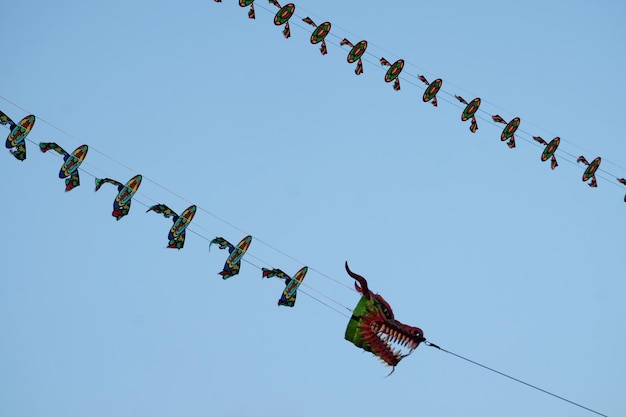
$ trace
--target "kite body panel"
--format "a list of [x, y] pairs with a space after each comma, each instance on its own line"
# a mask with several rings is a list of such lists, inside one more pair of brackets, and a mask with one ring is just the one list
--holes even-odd
[[461, 117], [462, 121], [466, 121], [474, 117], [481, 103], [481, 99], [479, 98], [475, 98], [470, 102], [468, 103], [463, 112]]
[[25, 139], [32, 129], [35, 123], [36, 117], [33, 115], [29, 115], [21, 119], [20, 122], [15, 125], [8, 136], [6, 142], [6, 147], [9, 148], [17, 147], [25, 142]]
[[582, 181], [587, 181], [593, 178], [594, 177], [596, 172], [599, 167], [601, 162], [601, 158], [597, 157], [588, 165], [582, 177]]
[[316, 44], [324, 41], [325, 38], [328, 34], [330, 32], [331, 26], [330, 22], [325, 22], [316, 27], [311, 36], [310, 41], [312, 44]]
[[59, 177], [61, 179], [73, 176], [77, 171], [80, 165], [84, 160], [88, 152], [88, 146], [85, 144], [75, 149], [71, 155], [65, 155], [63, 164], [60, 169], [59, 173]]
[[274, 18], [274, 24], [278, 26], [287, 23], [290, 18], [291, 18], [295, 11], [295, 6], [293, 3], [289, 3], [281, 8], [280, 9], [277, 13]]
[[197, 205], [192, 205], [185, 209], [183, 213], [179, 216], [175, 217], [173, 226], [171, 228], [168, 236], [170, 240], [179, 240], [180, 237], [184, 237], [185, 231], [189, 224], [192, 220], [195, 215], [197, 209]]
[[552, 157], [554, 153], [557, 149], [560, 143], [560, 139], [559, 137], [555, 137], [546, 147], [543, 152], [541, 158], [542, 161], [546, 161]]
[[295, 274], [293, 278], [287, 277], [285, 284], [285, 288], [278, 302], [278, 305], [293, 307], [295, 305], [297, 293], [297, 290], [302, 283], [308, 271], [308, 267], [304, 266]]
[[390, 66], [385, 75], [385, 81], [387, 82], [391, 82], [393, 81], [399, 76], [403, 69], [404, 65], [404, 60], [400, 59]]
[[442, 85], [442, 79], [437, 79], [430, 83], [423, 95], [423, 102], [427, 102], [434, 99], [439, 90], [441, 89]]
[[130, 209], [132, 198], [137, 191], [140, 185], [141, 185], [142, 177], [141, 175], [137, 175], [133, 177], [124, 185], [119, 190], [113, 204], [113, 210], [112, 215], [118, 220], [124, 216], [127, 215]]
[[353, 46], [351, 50], [348, 55], [347, 59], [348, 63], [353, 63], [360, 59], [362, 59], [361, 58], [365, 52], [368, 44], [366, 40], [362, 40]]
[[520, 125], [521, 122], [519, 117], [516, 117], [510, 121], [506, 126], [503, 131], [501, 135], [501, 141], [505, 141], [511, 138], [514, 134]]

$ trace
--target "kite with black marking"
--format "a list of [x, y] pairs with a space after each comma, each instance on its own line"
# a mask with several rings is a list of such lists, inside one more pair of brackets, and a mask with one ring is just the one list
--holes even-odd
[[166, 219], [172, 217], [173, 223], [168, 234], [168, 248], [182, 249], [184, 247], [186, 230], [196, 213], [197, 209], [196, 205], [190, 205], [180, 216], [166, 205], [162, 204], [158, 204], [149, 208], [146, 212], [153, 211], [158, 214], [163, 214]]
[[596, 157], [590, 164], [584, 156], [579, 156], [576, 162], [581, 162], [588, 166], [582, 176], [582, 181], [585, 182], [591, 180], [588, 185], [593, 188], [597, 187], [597, 182], [595, 174], [599, 167], [601, 163], [601, 157]]
[[26, 137], [32, 129], [35, 123], [36, 117], [33, 115], [27, 115], [17, 123], [16, 123], [7, 115], [4, 112], [0, 111], [0, 124], [9, 126], [10, 133], [7, 137], [5, 145], [6, 147], [15, 158], [22, 161], [26, 159], [26, 146], [25, 141]]
[[462, 103], [467, 105], [466, 106], [461, 116], [461, 121], [466, 121], [471, 119], [471, 124], [469, 130], [474, 134], [478, 128], [476, 119], [475, 114], [479, 108], [481, 102], [481, 98], [475, 98], [468, 103], [463, 97], [455, 95], [455, 98]]
[[300, 286], [308, 270], [307, 265], [298, 270], [297, 272], [293, 278], [292, 278], [280, 269], [272, 269], [262, 268], [262, 274], [263, 278], [277, 277], [285, 280], [285, 287], [281, 296], [278, 302], [278, 306], [285, 306], [292, 307], [295, 305], [298, 287]]
[[359, 75], [363, 73], [362, 57], [366, 50], [368, 45], [367, 41], [363, 40], [354, 45], [348, 39], [344, 38], [340, 43], [340, 45], [347, 45], [352, 48], [349, 53], [347, 57], [347, 62], [350, 63], [358, 62], [355, 70], [355, 74]]
[[113, 203], [113, 207], [112, 216], [119, 220], [123, 217], [128, 214], [130, 209], [132, 198], [137, 191], [141, 183], [142, 179], [142, 175], [134, 175], [125, 185], [115, 180], [108, 178], [101, 179], [96, 177], [95, 182], [95, 191], [98, 191], [103, 184], [109, 183], [117, 187], [118, 193]]
[[501, 141], [506, 141], [508, 140], [507, 144], [510, 149], [515, 148], [515, 139], [514, 134], [520, 125], [521, 122], [519, 117], [516, 117], [507, 123], [502, 117], [498, 115], [492, 116], [492, 120], [498, 123], [506, 124], [506, 125], [501, 134]]
[[234, 276], [239, 273], [241, 265], [241, 260], [251, 244], [252, 238], [249, 234], [241, 240], [237, 246], [235, 246], [222, 237], [217, 237], [210, 242], [209, 251], [212, 244], [218, 244], [220, 249], [228, 249], [229, 255], [225, 263], [223, 270], [219, 273], [224, 280]]
[[423, 75], [418, 75], [418, 79], [420, 79], [423, 83], [427, 85], [427, 87], [423, 95], [423, 102], [427, 102], [432, 100], [432, 105], [436, 107], [437, 105], [437, 99], [436, 95], [442, 87], [442, 79], [439, 78], [430, 83], [428, 81]]
[[78, 147], [70, 154], [57, 144], [53, 142], [43, 142], [38, 145], [43, 153], [45, 153], [50, 150], [52, 150], [62, 155], [64, 161], [59, 172], [59, 178], [64, 179], [66, 187], [65, 190], [67, 192], [80, 185], [79, 173], [78, 168], [84, 160], [88, 152], [88, 146], [85, 144]]
[[[617, 181], [624, 185], [626, 185], [626, 179], [624, 178], [620, 178], [618, 179], [617, 180]], [[626, 193], [624, 197], [624, 202], [626, 202]]]
[[324, 22], [318, 26], [314, 22], [313, 20], [308, 17], [301, 19], [306, 23], [316, 28], [313, 32], [310, 38], [310, 42], [313, 44], [321, 43], [320, 49], [321, 55], [327, 55], [327, 48], [325, 40], [326, 36], [330, 33], [331, 26], [330, 22]]
[[276, 14], [274, 18], [274, 24], [278, 26], [285, 24], [283, 32], [284, 38], [289, 38], [291, 35], [290, 31], [289, 20], [293, 15], [295, 11], [295, 6], [293, 3], [289, 3], [286, 5], [281, 7], [278, 1], [274, 0], [269, 0], [269, 4], [270, 3], [279, 8], [279, 10]]
[[556, 158], [554, 154], [558, 147], [560, 143], [560, 138], [556, 137], [548, 143], [539, 136], [533, 136], [533, 139], [541, 144], [546, 146], [541, 156], [541, 160], [544, 161], [551, 159], [551, 169], [554, 170], [558, 165]]
[[384, 58], [380, 58], [380, 65], [387, 66], [391, 67], [386, 72], [384, 80], [388, 83], [394, 81], [393, 87], [395, 91], [400, 91], [400, 83], [399, 76], [403, 69], [404, 65], [404, 60], [400, 59], [392, 64]]

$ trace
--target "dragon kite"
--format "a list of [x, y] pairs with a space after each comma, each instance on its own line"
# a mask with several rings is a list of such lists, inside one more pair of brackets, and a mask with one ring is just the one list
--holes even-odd
[[597, 187], [597, 183], [596, 179], [595, 174], [599, 167], [601, 163], [601, 158], [599, 157], [595, 158], [590, 164], [584, 156], [579, 156], [576, 162], [581, 162], [588, 166], [584, 172], [582, 177], [582, 181], [585, 182], [591, 179], [591, 181], [588, 185], [593, 188]]
[[461, 120], [464, 121], [471, 119], [471, 124], [469, 130], [474, 134], [478, 128], [476, 119], [475, 115], [481, 103], [481, 98], [476, 98], [472, 100], [469, 104], [463, 97], [455, 95], [455, 98], [462, 103], [467, 105], [466, 106], [461, 116]]
[[533, 139], [541, 144], [546, 146], [541, 156], [541, 160], [545, 162], [549, 159], [551, 159], [551, 169], [554, 170], [558, 165], [556, 158], [554, 154], [558, 147], [560, 143], [560, 138], [556, 137], [548, 143], [539, 136], [533, 136]]
[[423, 75], [418, 75], [418, 79], [420, 79], [423, 83], [427, 85], [427, 87], [423, 95], [423, 102], [427, 102], [432, 100], [432, 105], [437, 107], [437, 99], [436, 95], [442, 87], [442, 79], [439, 78], [430, 83], [428, 81]]
[[66, 186], [65, 191], [67, 192], [80, 185], [79, 173], [78, 168], [84, 160], [88, 152], [88, 146], [84, 144], [75, 149], [72, 154], [70, 154], [57, 144], [53, 142], [43, 142], [38, 145], [43, 153], [45, 153], [51, 149], [63, 156], [64, 162], [61, 167], [59, 173], [59, 178], [64, 179]]
[[96, 177], [95, 182], [95, 191], [98, 191], [104, 183], [110, 183], [117, 187], [118, 193], [114, 200], [112, 216], [119, 220], [129, 213], [132, 198], [137, 191], [141, 183], [142, 179], [142, 175], [134, 175], [125, 185], [115, 180], [108, 178], [101, 179]]
[[275, 277], [285, 279], [285, 289], [284, 289], [281, 297], [278, 302], [279, 306], [284, 306], [293, 307], [296, 301], [297, 289], [301, 284], [308, 270], [308, 266], [303, 266], [292, 278], [280, 269], [272, 269], [262, 268], [262, 278], [268, 278]]
[[393, 64], [392, 64], [384, 58], [380, 58], [380, 65], [387, 66], [391, 67], [386, 72], [384, 80], [388, 83], [393, 81], [394, 83], [393, 87], [395, 91], [400, 91], [400, 83], [399, 76], [404, 66], [404, 60], [400, 59]]
[[[389, 304], [378, 294], [372, 293], [369, 289], [366, 279], [350, 270], [347, 261], [344, 266], [348, 274], [356, 280], [355, 285], [356, 290], [361, 294], [361, 298], [355, 308], [345, 331], [345, 338], [356, 346], [379, 357], [381, 361], [395, 370], [395, 366], [405, 357], [411, 354], [419, 345], [426, 340], [420, 328], [409, 326], [395, 320], [393, 312]], [[403, 352], [403, 348], [409, 350]]]
[[16, 159], [22, 161], [26, 159], [26, 146], [25, 141], [26, 137], [32, 129], [35, 123], [36, 117], [33, 115], [27, 115], [21, 120], [17, 124], [3, 112], [0, 110], [0, 124], [9, 126], [10, 132], [6, 140], [6, 147]]
[[366, 51], [368, 43], [364, 40], [362, 40], [355, 45], [352, 44], [348, 39], [344, 38], [340, 43], [340, 45], [347, 45], [352, 48], [349, 53], [347, 57], [347, 62], [350, 63], [358, 62], [355, 70], [355, 74], [359, 75], [363, 73], [362, 57]]
[[498, 123], [506, 124], [505, 128], [501, 134], [501, 141], [505, 141], [508, 140], [507, 144], [510, 149], [515, 148], [515, 139], [514, 134], [520, 125], [521, 122], [519, 117], [516, 117], [507, 123], [502, 117], [498, 115], [492, 116], [492, 120]]
[[283, 32], [284, 38], [289, 38], [291, 35], [289, 23], [289, 19], [291, 18], [295, 11], [295, 6], [292, 2], [284, 6], [282, 8], [277, 0], [269, 0], [269, 3], [273, 4], [280, 9], [276, 14], [274, 18], [274, 23], [276, 26], [285, 25]]
[[252, 236], [248, 235], [242, 239], [236, 247], [222, 237], [217, 237], [210, 242], [209, 251], [212, 244], [218, 244], [220, 249], [224, 249], [228, 248], [229, 252], [229, 255], [225, 262], [223, 270], [219, 273], [222, 277], [225, 280], [238, 274], [241, 266], [241, 260], [251, 244]]
[[153, 211], [158, 214], [163, 214], [165, 218], [173, 217], [173, 224], [168, 235], [169, 242], [167, 248], [183, 249], [185, 241], [186, 229], [189, 225], [195, 215], [197, 209], [196, 205], [192, 205], [185, 209], [183, 213], [180, 216], [166, 205], [162, 204], [158, 204], [149, 208], [146, 212]]
[[326, 36], [330, 33], [331, 26], [330, 22], [324, 22], [318, 26], [314, 22], [313, 20], [308, 17], [301, 19], [306, 23], [316, 28], [313, 32], [310, 38], [310, 42], [313, 44], [321, 43], [320, 49], [321, 55], [327, 55], [327, 48], [325, 40]]

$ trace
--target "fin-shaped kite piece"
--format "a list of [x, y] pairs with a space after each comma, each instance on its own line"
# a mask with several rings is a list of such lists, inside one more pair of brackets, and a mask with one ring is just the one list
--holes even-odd
[[349, 53], [347, 57], [348, 63], [358, 62], [355, 70], [355, 74], [359, 75], [363, 73], [362, 58], [367, 48], [367, 41], [362, 40], [355, 45], [352, 44], [348, 39], [344, 38], [340, 43], [340, 45], [347, 45], [352, 48]]
[[132, 198], [137, 191], [141, 183], [142, 179], [142, 175], [134, 175], [125, 185], [115, 180], [108, 178], [101, 179], [97, 178], [95, 180], [95, 191], [98, 191], [104, 183], [109, 183], [117, 187], [118, 193], [114, 200], [112, 216], [119, 220], [129, 213]]
[[519, 117], [516, 117], [507, 123], [502, 117], [498, 115], [492, 116], [492, 120], [498, 123], [506, 124], [501, 135], [501, 141], [505, 141], [508, 140], [507, 144], [510, 149], [515, 148], [515, 139], [514, 134], [518, 128], [521, 122]]
[[306, 265], [297, 272], [293, 278], [289, 276], [280, 269], [272, 269], [262, 268], [262, 276], [265, 278], [275, 277], [285, 279], [285, 289], [284, 289], [281, 297], [278, 302], [279, 307], [281, 305], [291, 307], [295, 305], [298, 287], [300, 286], [308, 270]]
[[401, 90], [400, 89], [400, 83], [399, 76], [404, 66], [404, 60], [400, 59], [393, 64], [392, 64], [384, 58], [381, 58], [380, 61], [381, 65], [391, 67], [387, 71], [385, 75], [384, 81], [388, 83], [394, 81], [393, 89], [397, 91]]
[[80, 185], [79, 173], [78, 168], [84, 160], [88, 152], [88, 146], [84, 144], [75, 149], [72, 154], [67, 153], [61, 146], [53, 142], [43, 142], [38, 145], [43, 153], [52, 150], [63, 156], [64, 162], [61, 167], [59, 173], [59, 178], [64, 179], [66, 187], [65, 190], [67, 192]]
[[476, 119], [475, 115], [481, 103], [481, 98], [474, 98], [469, 104], [463, 97], [455, 95], [455, 98], [462, 103], [467, 105], [466, 106], [461, 116], [461, 120], [464, 121], [471, 119], [471, 124], [469, 130], [474, 134], [478, 128]]
[[10, 117], [0, 110], [0, 125], [9, 125], [10, 132], [6, 140], [5, 146], [15, 158], [21, 161], [26, 160], [26, 146], [25, 141], [26, 137], [32, 129], [37, 118], [33, 115], [27, 115], [16, 124]]
[[306, 23], [315, 27], [316, 28], [313, 32], [310, 38], [310, 42], [313, 44], [321, 43], [320, 49], [321, 55], [327, 55], [327, 48], [325, 38], [328, 34], [330, 32], [331, 26], [330, 22], [324, 22], [318, 26], [314, 22], [313, 20], [308, 17], [301, 19]]
[[209, 251], [212, 244], [218, 244], [220, 249], [229, 249], [229, 255], [225, 263], [223, 270], [219, 273], [224, 280], [234, 276], [238, 274], [240, 270], [241, 262], [243, 256], [246, 252], [251, 244], [252, 236], [248, 235], [242, 239], [236, 247], [222, 237], [217, 237], [210, 242]]
[[182, 249], [184, 246], [186, 230], [195, 215], [197, 209], [196, 205], [189, 206], [180, 216], [166, 205], [162, 204], [158, 204], [149, 208], [146, 212], [153, 211], [158, 214], [163, 214], [165, 218], [173, 217], [173, 224], [168, 235], [169, 242], [167, 247], [170, 248]]
[[439, 78], [430, 83], [427, 80], [423, 75], [418, 75], [418, 79], [428, 86], [425, 91], [423, 95], [423, 102], [427, 102], [432, 100], [432, 105], [436, 107], [437, 105], [437, 99], [436, 95], [442, 86], [442, 79]]
[[579, 156], [576, 162], [581, 162], [588, 166], [582, 176], [582, 181], [585, 182], [591, 179], [591, 181], [588, 185], [593, 188], [597, 187], [597, 183], [596, 179], [595, 174], [599, 167], [601, 163], [601, 158], [599, 157], [595, 158], [590, 164], [584, 156]]
[[405, 357], [411, 354], [418, 345], [426, 340], [420, 328], [409, 326], [395, 320], [393, 312], [390, 306], [379, 294], [375, 294], [370, 291], [366, 279], [351, 271], [346, 261], [345, 267], [348, 274], [356, 280], [355, 285], [356, 290], [361, 294], [361, 298], [354, 310], [346, 329], [344, 338], [356, 346], [377, 356], [387, 365], [394, 367]]
[[551, 169], [554, 170], [558, 165], [556, 158], [554, 154], [558, 147], [560, 143], [560, 137], [555, 137], [549, 144], [539, 136], [533, 136], [534, 140], [546, 146], [541, 156], [541, 160], [544, 161], [551, 159]]
[[291, 35], [290, 31], [289, 20], [295, 12], [295, 6], [292, 2], [284, 6], [282, 8], [277, 0], [269, 0], [269, 2], [280, 9], [276, 14], [274, 18], [274, 24], [278, 26], [284, 24], [285, 26], [283, 32], [284, 38], [289, 38]]

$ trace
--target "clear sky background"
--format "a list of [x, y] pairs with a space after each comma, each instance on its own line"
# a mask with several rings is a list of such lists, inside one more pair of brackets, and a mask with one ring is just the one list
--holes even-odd
[[[588, 416], [593, 414], [423, 344], [391, 374], [376, 358], [342, 339], [348, 318], [359, 298], [342, 266], [345, 261], [391, 304], [399, 321], [421, 328], [431, 342], [613, 417], [626, 414], [624, 336], [626, 188], [614, 179], [626, 176], [626, 143], [624, 136], [626, 5], [620, 1], [536, 1], [516, 2], [300, 0], [287, 40], [273, 23], [274, 5], [258, 0], [255, 21], [234, 1], [110, 1], [106, 2], [9, 0], [3, 3], [0, 109], [17, 121], [30, 112], [38, 116], [22, 163], [3, 150], [0, 172], [4, 206], [0, 285], [0, 416], [48, 416], [351, 416], [412, 415], [439, 416]], [[91, 148], [80, 172], [81, 186], [67, 193], [58, 174], [61, 158], [38, 150], [39, 141], [55, 141], [69, 151], [86, 142]], [[200, 206], [181, 251], [166, 249], [170, 220], [145, 210], [160, 202], [181, 213], [191, 203]], [[94, 193], [94, 176], [126, 181], [139, 172], [145, 177], [129, 215], [118, 222], [110, 215], [116, 190], [108, 184]], [[275, 306], [284, 284], [261, 278], [260, 267], [277, 267], [292, 275], [305, 263], [311, 268], [293, 309]], [[228, 253], [208, 244], [219, 235], [236, 244], [246, 233], [255, 236], [239, 275], [224, 282], [218, 274]], [[313, 28], [300, 21], [304, 16], [333, 23], [325, 57], [308, 41]], [[369, 40], [363, 75], [356, 76], [340, 39]], [[453, 95], [482, 98], [478, 133], [472, 134]], [[522, 121], [513, 151], [499, 140], [503, 126], [489, 119], [496, 112], [508, 121], [517, 115]], [[386, 83], [379, 58], [406, 60], [399, 93]], [[584, 185], [578, 155], [603, 158], [596, 190]], [[531, 136], [562, 139], [555, 172], [539, 158], [543, 149]], [[416, 75], [444, 79], [438, 108], [422, 102], [424, 87]]]

